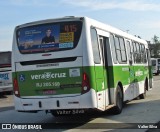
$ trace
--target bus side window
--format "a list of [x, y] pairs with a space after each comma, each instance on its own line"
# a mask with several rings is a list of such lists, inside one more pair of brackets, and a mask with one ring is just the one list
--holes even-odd
[[131, 40], [130, 45], [130, 47], [131, 51], [130, 49], [131, 53], [131, 58], [133, 64], [134, 61], [134, 51], [133, 47], [134, 49], [133, 44]]
[[94, 61], [96, 64], [100, 64], [101, 60], [99, 50], [98, 38], [96, 30], [97, 29], [91, 28], [91, 38], [93, 53]]
[[119, 36], [120, 46], [121, 52], [122, 62], [126, 62], [127, 60], [126, 54], [126, 50], [124, 40], [124, 38], [120, 37]]
[[121, 56], [121, 53], [119, 43], [119, 39], [116, 35], [115, 38], [116, 51], [118, 62], [122, 63], [120, 62], [122, 62]]
[[142, 43], [142, 53], [144, 53], [145, 49], [144, 45]]
[[145, 52], [145, 48], [143, 44], [142, 47], [142, 61], [144, 64], [145, 60], [145, 55], [146, 57]]
[[132, 42], [133, 48], [133, 54], [134, 62], [136, 63], [137, 54], [137, 50], [135, 42]]
[[129, 61], [132, 61], [132, 53], [131, 48], [130, 41], [127, 40], [126, 45], [127, 43], [128, 56]]
[[143, 44], [140, 44], [140, 55], [141, 63], [143, 63]]
[[136, 42], [137, 51], [136, 62], [139, 63], [141, 62], [140, 55], [140, 47], [139, 43]]
[[113, 62], [116, 63], [117, 63], [116, 52], [115, 47], [115, 43], [113, 34], [110, 34], [110, 42], [112, 54]]
[[147, 50], [146, 48], [144, 55], [143, 53], [144, 57], [144, 63], [147, 63], [147, 59], [148, 55], [147, 57], [148, 53], [147, 55]]
[[116, 36], [115, 37], [116, 50], [118, 62], [122, 63], [127, 62], [126, 51], [124, 40], [124, 38]]

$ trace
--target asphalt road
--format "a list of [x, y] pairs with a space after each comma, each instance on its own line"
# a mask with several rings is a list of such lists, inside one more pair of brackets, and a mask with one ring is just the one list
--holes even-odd
[[[104, 123], [105, 126], [108, 123], [156, 123], [160, 121], [160, 76], [154, 76], [154, 88], [150, 91], [147, 92], [147, 97], [146, 99], [138, 100], [134, 100], [126, 104], [121, 114], [119, 115], [112, 115], [110, 111], [89, 116], [79, 116], [73, 117], [75, 116], [65, 117], [54, 117], [50, 114], [46, 114], [45, 112], [31, 113], [20, 113], [15, 111], [13, 105], [13, 98], [12, 96], [0, 97], [0, 123], [70, 123], [68, 122], [75, 123], [70, 128], [62, 129], [63, 125], [58, 129], [55, 130], [58, 131], [80, 131], [90, 131], [89, 127], [90, 128], [94, 131], [106, 131], [106, 129], [106, 128], [102, 126], [104, 124], [100, 124], [100, 123]], [[131, 131], [135, 131], [134, 129], [120, 129], [122, 130], [114, 129], [108, 129], [107, 131], [127, 131], [125, 132]], [[145, 131], [148, 129], [137, 129], [136, 131]], [[37, 130], [40, 131], [53, 131], [51, 130]], [[155, 131], [160, 131], [160, 130], [155, 129]], [[75, 124], [77, 123], [75, 122], [79, 123], [81, 124]], [[114, 124], [109, 124], [115, 126]], [[150, 130], [148, 131], [152, 131], [154, 130]]]

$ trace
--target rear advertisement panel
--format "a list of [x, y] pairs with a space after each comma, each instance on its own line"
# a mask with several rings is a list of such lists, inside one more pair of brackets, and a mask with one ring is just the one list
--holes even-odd
[[67, 50], [75, 48], [77, 45], [81, 34], [82, 26], [82, 22], [80, 21], [74, 21], [70, 22], [66, 22], [54, 23], [38, 25], [21, 28], [17, 30], [17, 41], [18, 47], [20, 51], [22, 54], [33, 53], [41, 53], [45, 52]]
[[16, 73], [20, 90], [20, 96], [42, 96], [65, 94], [70, 94], [81, 93], [82, 81], [82, 68], [79, 68], [77, 67], [75, 68], [50, 69], [44, 70], [28, 71], [18, 72]]

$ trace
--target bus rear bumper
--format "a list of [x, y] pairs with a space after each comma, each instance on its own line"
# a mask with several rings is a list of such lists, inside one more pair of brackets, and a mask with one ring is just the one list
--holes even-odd
[[84, 94], [80, 95], [73, 95], [69, 97], [57, 97], [39, 98], [19, 98], [15, 96], [14, 97], [15, 106], [15, 110], [20, 111], [33, 111], [50, 110], [55, 110], [72, 109], [84, 109], [97, 108], [96, 95], [96, 94], [95, 90], [91, 89], [90, 91]]
[[11, 85], [7, 85], [9, 86], [0, 86], [0, 92], [11, 91], [13, 91], [13, 86]]

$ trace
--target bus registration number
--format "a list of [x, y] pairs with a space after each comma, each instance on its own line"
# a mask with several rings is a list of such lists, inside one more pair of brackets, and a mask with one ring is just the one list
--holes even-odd
[[46, 82], [42, 83], [36, 83], [36, 87], [50, 87], [54, 86], [59, 87], [60, 86], [60, 82]]

